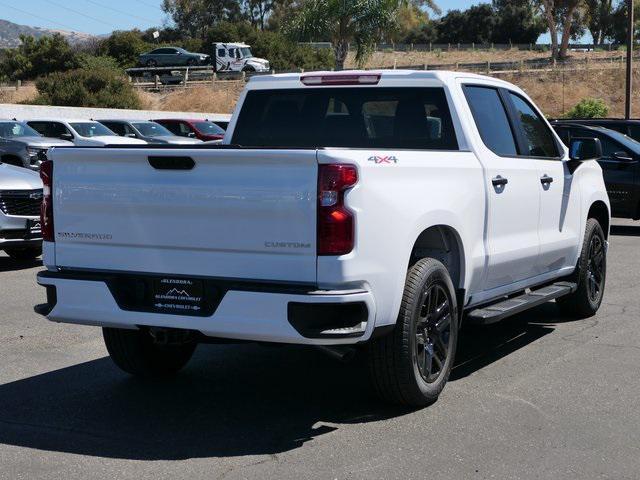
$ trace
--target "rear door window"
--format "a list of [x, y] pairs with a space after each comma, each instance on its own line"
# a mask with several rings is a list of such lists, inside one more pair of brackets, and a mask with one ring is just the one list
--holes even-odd
[[232, 142], [243, 146], [268, 147], [319, 148], [326, 147], [410, 149], [423, 150], [458, 150], [458, 144], [444, 88], [368, 88], [364, 87], [340, 88], [321, 87], [298, 89], [255, 90], [248, 93], [239, 116]]
[[477, 127], [484, 144], [492, 151], [498, 155], [503, 156], [518, 156], [515, 138], [503, 103], [497, 89], [491, 87], [475, 86], [465, 86], [464, 91]]
[[115, 122], [102, 122], [105, 126], [120, 136], [124, 136], [126, 133], [124, 124], [119, 123]]
[[64, 124], [57, 122], [40, 122], [37, 121], [33, 122], [28, 122], [29, 127], [30, 126], [43, 136], [53, 138], [58, 138], [63, 135], [71, 133]]
[[180, 131], [180, 127], [179, 123], [175, 122], [167, 122], [165, 123], [161, 123], [162, 125], [175, 135], [181, 135]]

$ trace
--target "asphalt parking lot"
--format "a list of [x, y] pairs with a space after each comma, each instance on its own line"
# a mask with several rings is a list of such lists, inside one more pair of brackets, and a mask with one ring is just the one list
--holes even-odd
[[33, 304], [44, 302], [44, 292], [34, 282], [40, 263], [18, 265], [0, 252], [0, 479], [231, 478], [325, 479], [416, 478], [638, 479], [640, 475], [640, 223], [616, 221], [612, 231], [606, 295], [598, 316], [584, 321], [563, 321], [551, 303], [492, 327], [464, 329], [456, 365], [449, 384], [437, 404], [419, 411], [398, 410], [379, 403], [372, 394], [361, 361], [344, 366], [312, 349], [250, 345], [201, 346], [183, 374], [165, 383], [139, 382], [124, 375], [109, 361], [98, 328], [53, 324], [32, 312]]

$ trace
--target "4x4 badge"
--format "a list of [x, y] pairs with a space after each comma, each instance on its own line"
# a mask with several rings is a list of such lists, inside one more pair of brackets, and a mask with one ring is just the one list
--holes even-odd
[[374, 162], [376, 164], [380, 164], [387, 163], [389, 164], [394, 163], [398, 163], [398, 159], [394, 156], [372, 156], [368, 158], [368, 161]]

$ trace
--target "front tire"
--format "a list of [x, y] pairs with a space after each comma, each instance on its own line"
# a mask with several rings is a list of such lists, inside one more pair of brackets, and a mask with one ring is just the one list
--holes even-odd
[[111, 358], [120, 369], [132, 375], [142, 377], [167, 377], [175, 374], [183, 368], [191, 358], [197, 345], [196, 343], [189, 343], [174, 345], [160, 345], [155, 343], [150, 333], [145, 330], [133, 330], [110, 328], [103, 328], [103, 336], [105, 344]]
[[435, 402], [442, 391], [449, 377], [454, 362], [458, 333], [458, 313], [455, 290], [448, 271], [442, 263], [432, 258], [424, 258], [411, 267], [407, 275], [399, 316], [393, 332], [383, 337], [373, 340], [369, 346], [369, 363], [372, 382], [379, 396], [387, 402], [414, 407], [423, 407]]
[[6, 249], [5, 252], [8, 256], [17, 261], [21, 261], [25, 262], [28, 261], [32, 261], [42, 255], [42, 247], [24, 247], [18, 248]]
[[603, 300], [606, 281], [606, 239], [600, 223], [596, 219], [590, 218], [587, 222], [581, 253], [575, 273], [571, 276], [571, 281], [578, 283], [577, 290], [573, 293], [557, 299], [556, 303], [564, 315], [575, 318], [587, 318], [596, 314]]

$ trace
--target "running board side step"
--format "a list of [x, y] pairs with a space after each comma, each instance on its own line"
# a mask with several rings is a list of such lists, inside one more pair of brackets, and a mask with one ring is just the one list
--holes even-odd
[[498, 322], [505, 318], [519, 313], [565, 295], [575, 292], [578, 284], [569, 282], [558, 282], [526, 293], [519, 296], [510, 298], [491, 305], [476, 309], [469, 312], [467, 317], [472, 324], [490, 324]]

